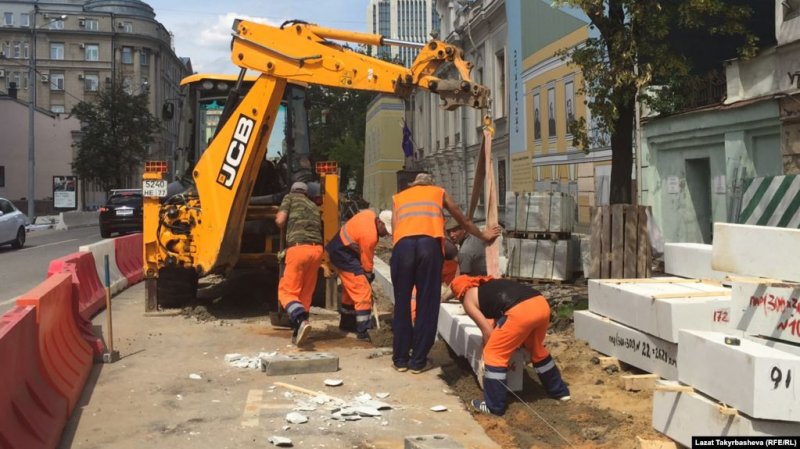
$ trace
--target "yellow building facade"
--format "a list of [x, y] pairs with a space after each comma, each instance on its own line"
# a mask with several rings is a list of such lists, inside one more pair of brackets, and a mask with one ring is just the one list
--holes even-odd
[[404, 102], [398, 98], [380, 95], [371, 102], [368, 108], [366, 120], [363, 195], [364, 199], [370, 203], [370, 207], [381, 209], [391, 209], [392, 197], [397, 191], [396, 172], [403, 169], [404, 159], [402, 148], [402, 126], [405, 115]]
[[583, 26], [546, 45], [522, 60], [522, 78], [525, 102], [525, 151], [512, 155], [512, 191], [561, 191], [575, 196], [579, 207], [578, 220], [580, 225], [590, 225], [590, 207], [602, 202], [603, 191], [608, 189], [606, 175], [610, 175], [610, 150], [605, 142], [589, 129], [595, 147], [587, 151], [575, 146], [569, 123], [585, 118], [588, 125], [592, 122], [583, 91], [584, 80], [579, 67], [558, 54], [559, 50], [577, 47], [588, 39], [588, 26]]

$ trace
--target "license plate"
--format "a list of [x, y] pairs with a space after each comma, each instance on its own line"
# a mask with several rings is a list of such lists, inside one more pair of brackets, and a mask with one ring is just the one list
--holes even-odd
[[131, 209], [119, 209], [114, 212], [116, 212], [116, 216], [132, 216], [133, 214], [133, 210]]
[[166, 180], [144, 180], [143, 183], [143, 189], [142, 187], [144, 197], [163, 197], [167, 196], [167, 186], [168, 184]]

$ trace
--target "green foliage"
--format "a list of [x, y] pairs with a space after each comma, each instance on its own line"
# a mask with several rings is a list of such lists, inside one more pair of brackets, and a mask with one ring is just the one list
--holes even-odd
[[74, 171], [83, 179], [98, 183], [106, 190], [113, 188], [127, 187], [126, 181], [141, 168], [148, 153], [148, 147], [154, 140], [154, 134], [160, 130], [160, 122], [148, 111], [148, 100], [146, 94], [132, 95], [125, 92], [121, 82], [116, 82], [99, 92], [95, 102], [82, 101], [73, 108], [72, 112], [81, 122], [81, 137], [73, 146], [76, 150], [76, 157], [72, 164]]
[[[600, 130], [612, 135], [612, 152], [632, 152], [632, 136], [627, 135], [632, 125], [620, 121], [632, 121], [637, 92], [650, 86], [663, 86], [659, 98], [642, 91], [641, 99], [660, 112], [671, 112], [680, 108], [687, 93], [686, 85], [690, 82], [691, 65], [688, 59], [673, 47], [670, 37], [672, 33], [682, 30], [714, 36], [745, 36], [744, 44], [740, 50], [741, 56], [749, 56], [755, 53], [757, 40], [746, 28], [746, 21], [752, 13], [751, 7], [726, 0], [554, 0], [553, 6], [571, 6], [581, 9], [590, 19], [592, 28], [599, 31], [599, 37], [588, 39], [583, 47], [562, 50], [558, 53], [581, 68], [585, 82], [582, 92], [590, 99], [589, 106]], [[593, 146], [585, 127], [574, 126], [575, 144], [585, 148]], [[630, 169], [615, 171], [627, 174], [627, 178], [616, 182], [630, 184]], [[614, 199], [614, 168], [612, 168], [612, 203], [619, 202]], [[628, 163], [622, 157], [620, 164]]]
[[365, 144], [366, 118], [367, 107], [376, 94], [370, 92], [332, 88], [321, 86], [310, 86], [307, 92], [308, 111], [310, 124], [310, 144], [313, 157], [316, 161], [333, 160], [337, 161], [341, 169], [341, 186], [345, 189], [351, 179], [356, 179], [356, 191], [362, 193]]

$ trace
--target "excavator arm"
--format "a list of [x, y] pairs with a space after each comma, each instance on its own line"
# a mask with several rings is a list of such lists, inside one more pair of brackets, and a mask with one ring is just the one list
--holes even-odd
[[[378, 35], [341, 31], [295, 21], [276, 27], [238, 19], [233, 26], [232, 61], [241, 68], [240, 82], [247, 70], [257, 71], [261, 75], [233, 111], [226, 111], [225, 121], [192, 172], [198, 196], [179, 205], [166, 205], [161, 208], [158, 241], [158, 255], [145, 253], [145, 258], [161, 267], [192, 268], [200, 275], [231, 270], [238, 260], [245, 215], [261, 161], [266, 156], [267, 144], [287, 82], [330, 86], [406, 96], [419, 87], [439, 94], [443, 101], [443, 107], [449, 110], [462, 106], [484, 108], [488, 106], [489, 89], [470, 80], [471, 64], [463, 59], [463, 51], [449, 44], [436, 40], [421, 44], [393, 41]], [[420, 46], [420, 53], [410, 68], [395, 64], [359, 53], [335, 41], [374, 45], [390, 44]], [[446, 63], [452, 63], [460, 75], [460, 79], [440, 79], [435, 76], [439, 68]]]

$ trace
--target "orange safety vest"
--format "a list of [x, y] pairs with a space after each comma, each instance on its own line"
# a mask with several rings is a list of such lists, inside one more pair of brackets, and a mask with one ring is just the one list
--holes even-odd
[[443, 239], [445, 223], [443, 210], [444, 202], [444, 189], [434, 186], [413, 186], [393, 196], [392, 235], [394, 244], [404, 237], [423, 235]]
[[377, 228], [375, 222], [377, 215], [372, 211], [367, 209], [359, 212], [349, 219], [340, 229], [339, 236], [344, 246], [348, 247], [360, 255], [361, 260], [364, 270], [369, 271], [373, 270], [373, 260], [375, 248], [377, 246], [378, 238]]

